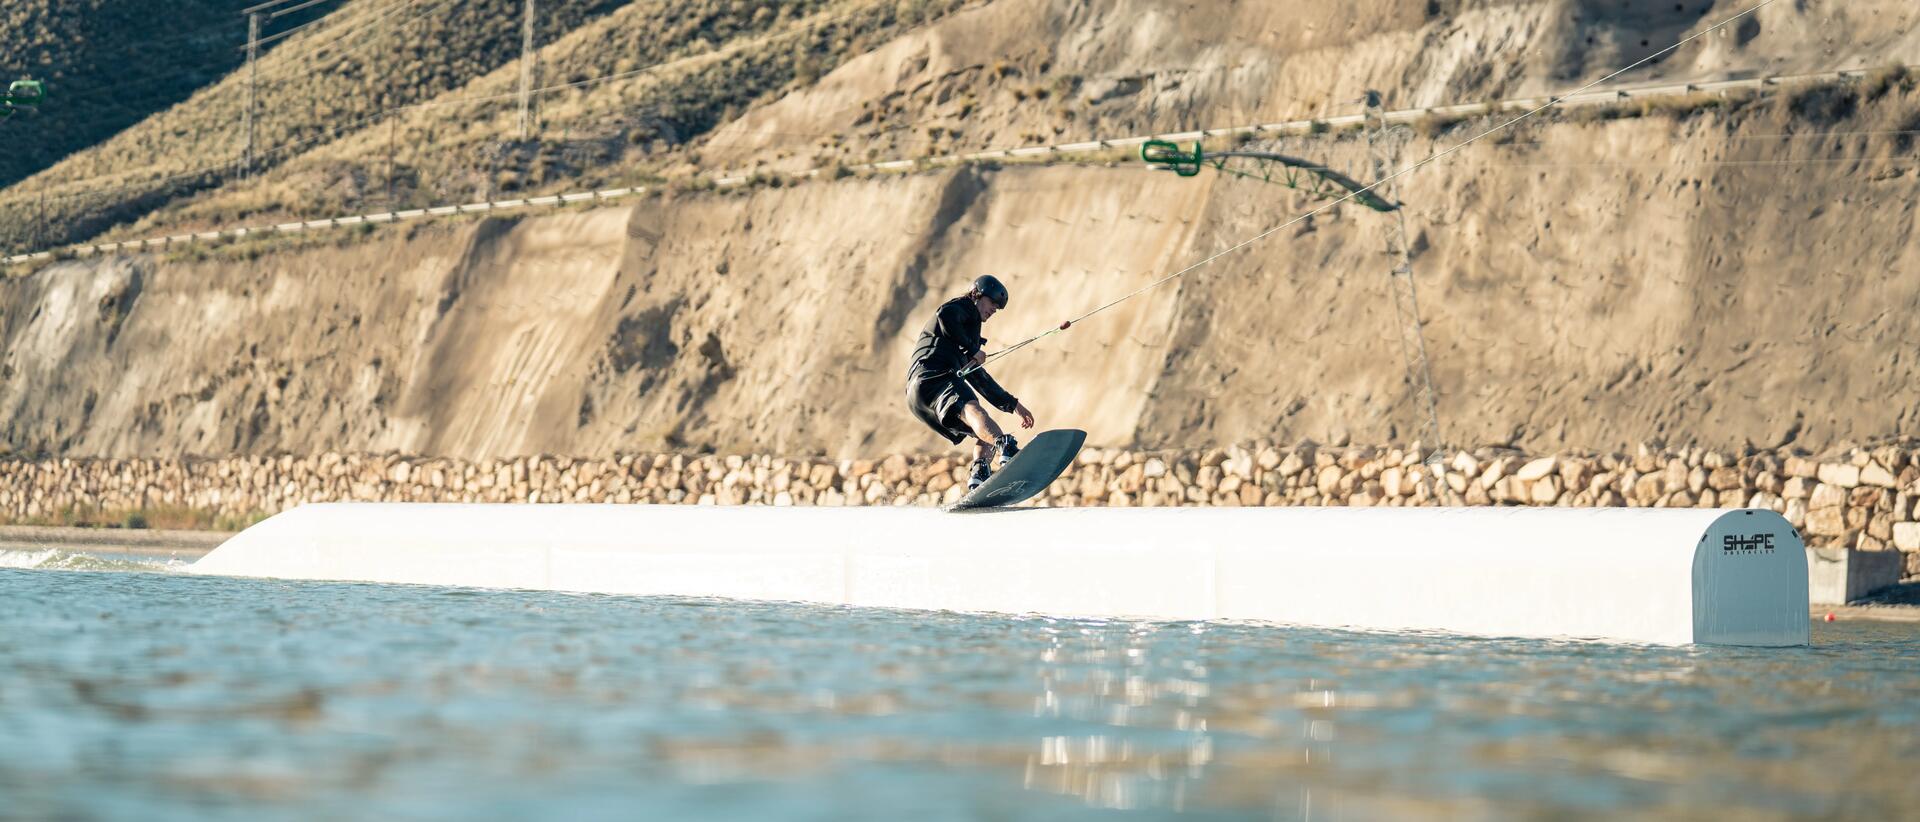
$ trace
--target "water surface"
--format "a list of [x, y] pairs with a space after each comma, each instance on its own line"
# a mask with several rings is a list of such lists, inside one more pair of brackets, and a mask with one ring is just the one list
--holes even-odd
[[352, 818], [1067, 819], [1109, 815], [1268, 819], [1683, 817], [1888, 819], [1920, 813], [1920, 624], [1817, 623], [1812, 649], [1673, 648], [1361, 633], [1270, 626], [1045, 619], [629, 597], [196, 577], [129, 560], [13, 556], [0, 566], [0, 816], [168, 819]]

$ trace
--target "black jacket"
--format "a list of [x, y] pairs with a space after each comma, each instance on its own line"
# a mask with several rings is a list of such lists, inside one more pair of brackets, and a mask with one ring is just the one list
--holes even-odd
[[[966, 296], [945, 302], [920, 335], [913, 357], [908, 376], [910, 382], [951, 378], [969, 363], [974, 354], [984, 349], [986, 339], [981, 336], [982, 319], [976, 305]], [[989, 404], [1004, 412], [1013, 412], [1019, 401], [996, 382], [982, 367], [967, 374], [966, 380]]]

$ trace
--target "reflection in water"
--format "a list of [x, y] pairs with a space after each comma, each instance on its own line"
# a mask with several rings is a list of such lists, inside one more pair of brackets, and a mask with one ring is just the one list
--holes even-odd
[[1813, 649], [1666, 648], [1358, 633], [1242, 625], [1012, 618], [681, 600], [200, 578], [173, 574], [0, 570], [0, 817], [252, 818], [290, 811], [317, 816], [767, 818], [1049, 818], [1124, 809], [1223, 818], [1329, 819], [1604, 816], [1754, 818], [1818, 815], [1895, 818], [1920, 802], [1920, 787], [1896, 763], [1920, 757], [1920, 625], [1817, 624]]
[[[1208, 693], [1205, 666], [1192, 660], [1179, 660], [1177, 670], [1161, 676], [1147, 641], [1158, 631], [1149, 625], [1128, 627], [1117, 649], [1099, 623], [1043, 626], [1049, 644], [1038, 655], [1037, 671], [1041, 692], [1035, 703], [1034, 716], [1122, 728], [1163, 729], [1172, 732], [1163, 739], [1136, 739], [1103, 733], [1041, 737], [1036, 752], [1027, 757], [1023, 787], [1077, 797], [1094, 807], [1112, 809], [1162, 807], [1185, 811], [1190, 783], [1201, 780], [1213, 753], [1206, 718], [1197, 710]], [[1204, 624], [1191, 626], [1194, 636], [1205, 634]]]

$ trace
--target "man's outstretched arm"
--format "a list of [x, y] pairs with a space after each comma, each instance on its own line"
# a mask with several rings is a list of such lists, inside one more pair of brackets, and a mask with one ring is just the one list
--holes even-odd
[[1034, 424], [1033, 416], [1020, 401], [1000, 386], [984, 368], [977, 367], [966, 376], [968, 381], [986, 402], [1003, 412], [1019, 414], [1023, 428], [1032, 428]]

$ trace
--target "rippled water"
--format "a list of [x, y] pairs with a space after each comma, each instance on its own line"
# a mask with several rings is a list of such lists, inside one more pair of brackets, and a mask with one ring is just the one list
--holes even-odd
[[1145, 816], [1282, 819], [1659, 817], [1902, 817], [1920, 808], [1920, 625], [1816, 624], [1813, 649], [1661, 648], [1358, 633], [1239, 625], [1058, 620], [604, 596], [202, 578], [114, 560], [107, 571], [0, 569], [0, 817], [245, 818], [1056, 819], [1134, 808]]

